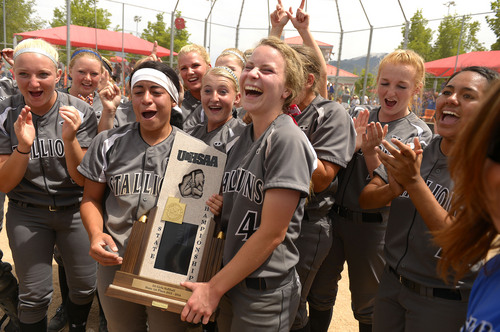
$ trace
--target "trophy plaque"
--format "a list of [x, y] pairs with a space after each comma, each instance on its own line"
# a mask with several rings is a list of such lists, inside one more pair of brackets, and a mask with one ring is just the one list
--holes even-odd
[[212, 194], [219, 192], [226, 159], [225, 154], [182, 132], [178, 131], [175, 136], [157, 205], [145, 216], [134, 222], [120, 271], [116, 273], [113, 282], [106, 291], [106, 295], [148, 306], [155, 306], [173, 312], [180, 313], [191, 294], [190, 290], [179, 285], [184, 281], [202, 282], [207, 281], [217, 272], [221, 265], [223, 244], [223, 234], [215, 234], [215, 222], [206, 202]]

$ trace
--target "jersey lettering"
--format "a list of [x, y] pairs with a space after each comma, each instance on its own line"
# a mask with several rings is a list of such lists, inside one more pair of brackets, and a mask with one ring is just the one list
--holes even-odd
[[[453, 193], [449, 188], [445, 187], [442, 186], [442, 185], [430, 180], [427, 180], [426, 183], [429, 188], [432, 192], [433, 195], [440, 205], [447, 211], [449, 211], [453, 194]], [[400, 197], [405, 198], [410, 198], [410, 197], [407, 191], [404, 191], [400, 196]]]
[[204, 155], [206, 154], [185, 151], [183, 150], [179, 150], [178, 152], [177, 159], [180, 161], [188, 161], [186, 162], [202, 165], [213, 167], [218, 167], [218, 157], [216, 156]]
[[[109, 186], [111, 190], [115, 196], [121, 196], [133, 194], [139, 194], [141, 193], [156, 196], [159, 194], [163, 180], [163, 178], [158, 175], [151, 172], [146, 172], [144, 173], [135, 173], [132, 175], [127, 173], [123, 174], [118, 174], [110, 177], [108, 181]], [[151, 178], [153, 179], [151, 182]]]
[[245, 237], [241, 240], [243, 241], [247, 241], [259, 227], [258, 228], [257, 221], [257, 212], [255, 211], [247, 211], [247, 212], [236, 232], [235, 235], [241, 236]]
[[[62, 158], [65, 156], [64, 145], [62, 139], [46, 139], [48, 140], [42, 139], [36, 139], [33, 143], [31, 150], [30, 159], [50, 158], [54, 157], [58, 158]], [[17, 146], [13, 146], [12, 148], [13, 152]]]
[[263, 200], [263, 180], [257, 177], [249, 171], [239, 168], [237, 170], [233, 170], [229, 172], [225, 172], [223, 176], [222, 183], [223, 193], [231, 192], [235, 192], [240, 193], [245, 197], [257, 204], [262, 204]]
[[491, 323], [483, 320], [479, 322], [476, 320], [478, 319], [471, 316], [469, 316], [465, 324], [460, 331], [461, 332], [492, 332], [495, 330], [494, 329]]

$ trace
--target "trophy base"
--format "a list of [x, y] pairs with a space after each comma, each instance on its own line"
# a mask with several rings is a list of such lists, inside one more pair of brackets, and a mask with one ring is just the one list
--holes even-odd
[[177, 285], [142, 277], [129, 273], [121, 271], [117, 271], [112, 284], [110, 285], [105, 294], [109, 296], [147, 306], [157, 307], [171, 312], [180, 313], [184, 307], [192, 292], [186, 288]]

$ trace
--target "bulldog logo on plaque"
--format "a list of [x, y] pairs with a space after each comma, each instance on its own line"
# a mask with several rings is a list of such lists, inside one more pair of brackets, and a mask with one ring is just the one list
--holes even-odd
[[212, 214], [205, 203], [213, 193], [219, 193], [221, 181], [226, 159], [225, 154], [182, 132], [177, 132], [170, 156], [157, 206], [151, 210], [148, 216], [144, 216], [134, 223], [121, 268], [116, 274], [112, 284], [108, 288], [106, 295], [149, 306], [156, 306], [179, 314], [192, 293], [189, 289], [179, 286], [182, 281], [208, 281], [220, 268], [222, 258], [223, 236], [215, 233], [215, 225]]

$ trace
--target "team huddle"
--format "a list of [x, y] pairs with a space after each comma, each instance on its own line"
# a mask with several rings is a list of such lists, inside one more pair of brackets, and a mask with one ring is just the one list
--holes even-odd
[[[494, 93], [499, 74], [485, 67], [469, 67], [452, 75], [445, 83], [436, 105], [435, 134], [412, 111], [424, 89], [425, 71], [423, 59], [412, 50], [396, 50], [382, 59], [376, 76], [379, 107], [357, 106], [349, 110], [327, 98], [326, 64], [309, 28], [309, 17], [302, 2], [296, 13], [283, 8], [280, 1], [272, 15], [270, 36], [260, 41], [248, 57], [238, 49], [225, 49], [212, 67], [207, 50], [196, 44], [187, 45], [179, 51], [177, 72], [152, 55], [139, 61], [128, 78], [130, 94], [125, 96], [111, 78], [109, 61], [95, 50], [82, 48], [73, 52], [69, 66], [72, 87], [57, 91], [56, 84], [61, 78], [57, 49], [43, 40], [27, 39], [2, 54], [12, 65], [15, 79], [2, 82], [0, 109], [0, 190], [8, 196], [6, 229], [19, 283], [18, 326], [20, 331], [61, 331], [68, 322], [70, 331], [85, 331], [92, 300], [97, 294], [105, 331], [183, 331], [194, 328], [207, 331], [327, 331], [330, 325], [341, 273], [347, 262], [354, 317], [359, 321], [359, 331], [492, 331], [500, 322], [497, 313], [481, 310], [480, 291], [470, 290], [489, 249], [494, 246], [494, 235], [471, 255], [465, 256], [473, 245], [455, 247], [469, 233], [458, 229], [462, 222], [468, 195], [455, 193], [452, 175], [461, 174], [458, 165], [450, 173], [449, 156], [459, 155], [458, 134], [475, 132], [470, 128], [480, 115], [493, 118], [491, 125], [482, 131], [483, 145], [474, 160], [485, 160], [492, 184], [498, 164], [498, 114]], [[215, 192], [206, 203], [226, 237], [220, 271], [207, 282], [182, 282], [192, 293], [181, 315], [104, 295], [121, 265], [134, 222], [156, 206], [175, 137], [182, 130], [228, 155], [220, 192]], [[62, 300], [60, 321], [47, 319], [52, 293], [52, 259], [58, 263]], [[289, 21], [299, 33], [305, 45], [291, 47], [278, 38]], [[186, 153], [177, 157], [204, 164], [217, 162], [206, 156]], [[497, 218], [488, 202], [485, 233], [497, 233], [492, 221]], [[190, 196], [197, 193], [196, 183], [188, 183]], [[488, 285], [488, 274], [481, 270], [482, 284]], [[494, 106], [480, 108], [485, 99]], [[215, 322], [208, 321], [215, 312]]]

